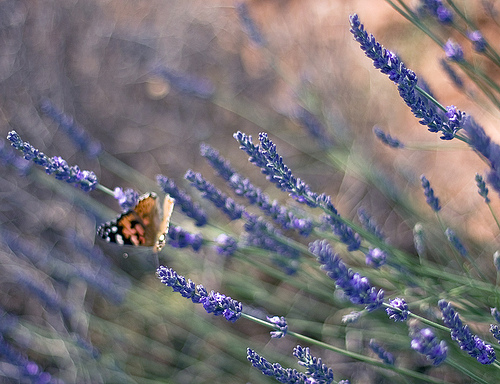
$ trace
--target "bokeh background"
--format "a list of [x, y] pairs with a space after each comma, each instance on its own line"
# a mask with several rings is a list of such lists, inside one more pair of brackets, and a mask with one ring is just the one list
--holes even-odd
[[[161, 172], [188, 189], [182, 175], [190, 168], [218, 182], [198, 150], [202, 141], [219, 150], [238, 170], [279, 201], [287, 203], [289, 198], [267, 183], [259, 170], [251, 166], [231, 135], [239, 130], [256, 137], [261, 130], [269, 133], [289, 167], [316, 191], [331, 194], [341, 215], [352, 219], [360, 206], [368, 207], [395, 246], [413, 251], [412, 229], [419, 216], [411, 222], [395, 202], [402, 197], [409, 208], [422, 207], [425, 202], [418, 178], [424, 172], [444, 203], [446, 220], [461, 222], [462, 235], [477, 243], [491, 242], [480, 251], [489, 258], [495, 245], [494, 223], [476, 192], [474, 175], [487, 167], [464, 143], [442, 142], [411, 116], [392, 83], [375, 69], [349, 34], [349, 15], [357, 12], [368, 31], [387, 47], [399, 53], [408, 67], [424, 77], [444, 105], [455, 105], [473, 115], [495, 139], [498, 114], [468, 84], [466, 94], [457, 92], [438, 64], [445, 53], [382, 0], [246, 1], [250, 13], [265, 39], [265, 46], [256, 45], [246, 34], [232, 1], [32, 1], [0, 0], [0, 130], [4, 138], [11, 129], [49, 156], [59, 155], [70, 163], [95, 172], [103, 186], [158, 191], [154, 177]], [[148, 252], [118, 248], [95, 239], [96, 226], [119, 213], [115, 199], [97, 190], [86, 194], [33, 169], [27, 176], [4, 164], [0, 181], [2, 246], [0, 250], [0, 305], [4, 311], [5, 337], [44, 370], [67, 382], [170, 382], [174, 383], [263, 382], [267, 379], [245, 362], [245, 346], [260, 346], [261, 352], [293, 368], [293, 339], [270, 343], [267, 329], [247, 323], [231, 325], [209, 315], [159, 284], [154, 275], [155, 261]], [[296, 291], [280, 281], [263, 275], [264, 285], [250, 292], [237, 284], [244, 267], [221, 258], [209, 247], [196, 252], [165, 248], [159, 260], [208, 288], [224, 292], [264, 312], [284, 315], [309, 308], [304, 302], [274, 307], [277, 298], [295, 295]], [[70, 115], [105, 151], [97, 158], [84, 154], [40, 108], [44, 102]], [[331, 353], [320, 355], [338, 376], [356, 383], [388, 379]], [[338, 167], [332, 167], [327, 147], [310, 135], [301, 123], [300, 114], [304, 107], [318, 116], [337, 151]], [[372, 132], [374, 124], [422, 150], [394, 151], [377, 142]], [[498, 28], [479, 5], [464, 2], [470, 15], [488, 36]], [[214, 92], [206, 98], [184, 91], [160, 72], [183, 78]], [[341, 314], [325, 307], [313, 332], [321, 332], [322, 323], [339, 327]], [[240, 232], [241, 225], [230, 223], [206, 202], [208, 215], [224, 229]], [[101, 287], [93, 287], [85, 276], [114, 276], [107, 297]], [[193, 232], [201, 231], [177, 210], [172, 223]], [[357, 345], [359, 334], [338, 331], [344, 344]], [[53, 296], [55, 308], [48, 308], [38, 292], [41, 287]], [[72, 315], [61, 315], [61, 308], [70, 305]], [[212, 240], [219, 231], [211, 229], [204, 236]]]

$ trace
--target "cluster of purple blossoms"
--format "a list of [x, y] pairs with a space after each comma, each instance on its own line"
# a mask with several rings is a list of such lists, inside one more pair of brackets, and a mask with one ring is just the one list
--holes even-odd
[[441, 0], [421, 0], [417, 11], [421, 14], [429, 14], [437, 19], [440, 23], [447, 24], [452, 23], [453, 19], [453, 15], [452, 11], [445, 6]]
[[188, 74], [180, 73], [169, 68], [163, 67], [159, 67], [153, 73], [165, 79], [168, 83], [171, 86], [178, 91], [186, 94], [204, 99], [210, 98], [215, 93], [215, 87], [209, 79]]
[[236, 220], [241, 218], [245, 208], [237, 203], [219, 190], [214, 186], [203, 178], [201, 174], [193, 172], [192, 170], [188, 170], [184, 177], [196, 188], [201, 192], [203, 197], [211, 201], [216, 207], [221, 209], [231, 220]]
[[487, 136], [483, 128], [479, 125], [469, 116], [467, 116], [462, 127], [467, 134], [468, 140], [468, 144], [488, 161], [490, 166], [490, 171], [487, 176], [487, 179], [491, 186], [498, 192], [500, 192], [500, 146], [491, 140], [490, 136]]
[[257, 166], [261, 169], [263, 174], [267, 175], [268, 180], [273, 183], [281, 190], [290, 194], [290, 196], [300, 203], [304, 203], [311, 207], [318, 207], [318, 195], [311, 191], [309, 186], [300, 179], [293, 176], [291, 170], [283, 163], [283, 159], [277, 152], [276, 147], [268, 137], [266, 133], [259, 133], [260, 146], [257, 146], [252, 143], [252, 137], [238, 131], [233, 137], [240, 143], [240, 149], [244, 150], [249, 156], [249, 161]]
[[452, 339], [457, 341], [461, 349], [466, 351], [471, 356], [477, 359], [482, 364], [492, 364], [496, 358], [495, 351], [491, 345], [487, 344], [476, 335], [473, 335], [470, 331], [468, 326], [463, 324], [458, 315], [450, 304], [444, 300], [440, 300], [438, 304], [442, 312], [442, 318], [445, 325], [450, 328]]
[[372, 311], [378, 308], [383, 304], [384, 296], [384, 292], [381, 288], [378, 292], [375, 287], [371, 287], [368, 279], [353, 271], [344, 264], [339, 255], [335, 253], [329, 243], [325, 240], [317, 240], [309, 245], [309, 249], [317, 258], [322, 267], [326, 272], [329, 277], [335, 280], [337, 286], [342, 289], [349, 298], [352, 303], [360, 305], [366, 305], [365, 310]]
[[[252, 364], [252, 366], [258, 369], [265, 375], [273, 377], [279, 382], [285, 384], [314, 384], [318, 383], [325, 384], [331, 384], [334, 380], [333, 371], [321, 362], [321, 359], [311, 355], [308, 348], [304, 348], [297, 346], [294, 350], [293, 354], [298, 358], [300, 365], [307, 367], [307, 375], [294, 369], [284, 368], [278, 363], [271, 363], [251, 349], [247, 348], [247, 358]], [[349, 384], [349, 380], [341, 380], [337, 384]]]
[[469, 39], [473, 44], [474, 50], [480, 53], [484, 52], [486, 50], [487, 44], [487, 43], [483, 36], [479, 30], [475, 30], [467, 33], [467, 36]]
[[41, 111], [59, 125], [59, 126], [75, 144], [78, 148], [92, 158], [99, 156], [102, 151], [102, 148], [100, 143], [90, 137], [83, 127], [77, 124], [72, 116], [65, 114], [52, 104], [51, 100], [44, 100], [40, 106]]
[[321, 357], [320, 359], [312, 355], [308, 347], [304, 348], [299, 345], [293, 349], [293, 355], [298, 359], [298, 363], [306, 368], [306, 373], [310, 378], [314, 379], [313, 383], [332, 383], [334, 379], [333, 370], [322, 363]]
[[478, 189], [478, 192], [480, 196], [482, 196], [487, 204], [490, 203], [490, 198], [489, 200], [488, 193], [489, 191], [484, 180], [482, 176], [478, 174], [476, 174], [475, 178]]
[[438, 212], [441, 208], [440, 203], [439, 205], [439, 200], [434, 194], [434, 190], [431, 188], [430, 183], [427, 178], [423, 175], [422, 175], [420, 179], [421, 179], [421, 183], [423, 188], [424, 188], [424, 192], [426, 199], [427, 204], [431, 207], [433, 211]]
[[391, 135], [385, 133], [380, 127], [376, 126], [374, 126], [373, 131], [376, 137], [385, 144], [393, 148], [403, 148], [405, 147], [403, 143], [399, 140], [395, 138], [391, 137]]
[[280, 316], [275, 316], [271, 317], [267, 316], [267, 320], [271, 323], [275, 325], [276, 329], [276, 330], [270, 332], [272, 338], [281, 338], [285, 336], [287, 334], [288, 330], [288, 325], [286, 320], [284, 316], [278, 317]]
[[157, 270], [156, 274], [162, 283], [173, 288], [174, 292], [179, 292], [183, 297], [191, 299], [194, 304], [201, 303], [206, 311], [217, 316], [223, 315], [229, 322], [234, 322], [240, 318], [242, 310], [242, 304], [239, 302], [217, 292], [212, 291], [209, 295], [203, 285], [195, 285], [190, 279], [186, 280], [184, 276], [179, 275], [172, 269], [161, 265]]
[[348, 226], [342, 222], [338, 214], [333, 214], [329, 215], [323, 215], [321, 218], [324, 223], [330, 226], [330, 228], [334, 234], [338, 236], [340, 241], [347, 245], [347, 250], [351, 252], [357, 250], [361, 247], [361, 237]]
[[494, 318], [497, 323], [500, 323], [500, 310], [499, 312], [495, 306], [494, 308], [490, 308], [492, 317]]
[[421, 329], [415, 328], [411, 328], [410, 332], [410, 336], [412, 339], [411, 344], [411, 348], [424, 355], [431, 361], [433, 365], [438, 366], [447, 358], [448, 348], [445, 341], [439, 341], [434, 334], [431, 329], [427, 328]]
[[230, 163], [221, 156], [218, 151], [206, 144], [202, 144], [200, 148], [201, 153], [222, 178], [228, 182], [228, 184], [238, 196], [243, 196], [247, 198], [250, 204], [256, 204], [265, 214], [269, 216], [284, 229], [293, 229], [298, 231], [302, 236], [308, 236], [311, 232], [313, 228], [312, 220], [308, 218], [299, 218], [289, 210], [282, 206], [276, 201], [271, 201], [268, 195], [261, 191], [261, 189], [255, 187], [250, 181], [239, 174], [231, 167]]
[[388, 352], [373, 339], [371, 339], [369, 343], [369, 346], [372, 351], [376, 353], [381, 360], [386, 364], [390, 365], [394, 365], [395, 361], [394, 355], [389, 352]]
[[468, 252], [467, 250], [461, 241], [456, 234], [451, 228], [447, 228], [445, 232], [447, 238], [451, 245], [458, 251], [461, 256], [467, 258], [468, 256]]
[[464, 84], [462, 79], [448, 63], [446, 59], [441, 59], [440, 62], [441, 66], [455, 85], [457, 88], [462, 89], [464, 88]]
[[191, 246], [195, 252], [199, 250], [203, 244], [203, 239], [201, 234], [192, 234], [178, 226], [170, 226], [168, 233], [169, 238], [168, 243], [171, 246], [175, 248], [185, 248]]
[[384, 251], [378, 248], [370, 248], [366, 255], [365, 261], [367, 265], [377, 269], [386, 264], [387, 257], [387, 253]]
[[364, 208], [359, 208], [357, 212], [359, 221], [364, 229], [372, 234], [382, 241], [386, 242], [385, 241], [385, 235], [379, 227], [377, 223], [375, 221], [367, 212]]
[[286, 384], [299, 383], [307, 383], [308, 378], [305, 374], [294, 369], [288, 368], [284, 368], [278, 363], [273, 364], [269, 362], [263, 357], [257, 354], [256, 352], [249, 348], [247, 348], [247, 358], [251, 365], [261, 371], [263, 375], [274, 377], [278, 382]]
[[139, 193], [132, 189], [127, 189], [124, 191], [121, 187], [116, 187], [114, 191], [114, 198], [117, 199], [121, 209], [124, 213], [134, 208], [137, 205], [139, 197]]
[[459, 62], [463, 61], [464, 57], [464, 54], [461, 46], [452, 39], [448, 39], [446, 43], [445, 43], [443, 47], [446, 57], [451, 61], [455, 62]]
[[232, 237], [225, 234], [221, 234], [215, 239], [216, 245], [216, 250], [218, 254], [229, 257], [233, 255], [236, 251], [238, 248], [238, 244], [236, 240]]
[[178, 188], [173, 180], [163, 175], [157, 175], [156, 178], [158, 184], [163, 191], [171, 196], [175, 201], [176, 207], [181, 207], [181, 209], [187, 216], [191, 218], [195, 221], [195, 225], [201, 227], [207, 223], [207, 214], [198, 204], [193, 202], [190, 196], [184, 191]]
[[436, 105], [425, 95], [427, 87], [420, 81], [414, 72], [407, 68], [398, 56], [392, 52], [384, 48], [381, 44], [377, 42], [373, 35], [367, 33], [356, 14], [350, 17], [351, 31], [356, 41], [360, 44], [361, 48], [369, 58], [373, 61], [375, 67], [385, 74], [397, 85], [400, 96], [410, 108], [415, 117], [419, 118], [420, 124], [426, 125], [431, 132], [441, 132], [441, 139], [446, 140], [450, 140], [454, 138], [457, 132], [461, 129], [461, 125], [457, 125], [457, 122], [463, 123], [464, 114], [456, 109], [449, 111], [438, 110]]
[[57, 156], [50, 158], [27, 142], [23, 142], [21, 138], [16, 131], [10, 131], [8, 134], [7, 139], [12, 142], [13, 147], [23, 152], [25, 159], [33, 162], [46, 168], [46, 173], [55, 175], [56, 179], [65, 181], [72, 184], [86, 192], [88, 192], [95, 189], [98, 183], [96, 175], [92, 171], [82, 170], [77, 166], [69, 166], [65, 160]]
[[389, 318], [397, 322], [398, 321], [403, 322], [401, 321], [406, 321], [409, 313], [408, 306], [405, 300], [401, 298], [395, 298], [389, 302], [390, 306], [386, 310], [387, 315], [388, 313]]

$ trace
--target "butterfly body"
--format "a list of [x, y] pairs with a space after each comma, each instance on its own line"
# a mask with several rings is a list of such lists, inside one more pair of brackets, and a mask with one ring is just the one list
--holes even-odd
[[97, 231], [98, 235], [108, 242], [120, 245], [127, 245], [153, 247], [153, 252], [159, 252], [166, 243], [166, 239], [171, 215], [173, 210], [174, 201], [168, 194], [164, 198], [163, 209], [160, 208], [156, 194], [152, 192], [140, 196], [137, 204], [134, 208], [119, 216], [115, 221], [111, 221], [101, 225]]

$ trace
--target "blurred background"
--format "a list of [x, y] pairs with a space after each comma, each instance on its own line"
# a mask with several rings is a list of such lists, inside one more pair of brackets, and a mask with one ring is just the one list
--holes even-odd
[[[383, 1], [285, 0], [245, 2], [264, 39], [260, 45], [250, 38], [232, 1], [32, 1], [0, 0], [0, 118], [3, 139], [11, 129], [49, 156], [60, 156], [83, 169], [94, 171], [103, 186], [133, 188], [141, 192], [156, 190], [155, 176], [162, 173], [188, 189], [182, 175], [193, 168], [225, 190], [199, 152], [200, 143], [209, 143], [239, 171], [281, 203], [294, 205], [252, 166], [231, 135], [238, 130], [253, 136], [255, 142], [260, 131], [268, 132], [288, 166], [315, 191], [331, 195], [340, 214], [352, 219], [361, 205], [368, 208], [382, 226], [391, 244], [413, 252], [412, 228], [418, 217], [408, 221], [406, 214], [426, 203], [418, 179], [424, 172], [446, 207], [444, 215], [449, 221], [460, 220], [464, 234], [476, 242], [495, 240], [494, 223], [476, 192], [475, 175], [487, 167], [464, 143], [442, 142], [417, 122], [399, 97], [395, 86], [374, 68], [349, 33], [349, 14], [357, 13], [369, 32], [388, 48], [400, 54], [407, 66], [425, 78], [444, 105], [455, 105], [473, 115], [494, 138], [499, 134], [493, 130], [498, 112], [478, 102], [474, 89], [459, 94], [438, 64], [445, 53]], [[267, 379], [246, 362], [246, 347], [257, 348], [272, 361], [297, 368], [291, 353], [296, 340], [269, 340], [268, 330], [243, 320], [233, 325], [210, 315], [160, 284], [154, 275], [155, 261], [145, 249], [123, 249], [95, 239], [96, 226], [118, 215], [117, 200], [99, 191], [85, 193], [55, 179], [36, 166], [25, 174], [4, 162], [0, 179], [2, 245], [0, 251], [0, 321], [5, 342], [52, 377], [53, 382], [159, 382], [176, 383], [263, 382]], [[197, 252], [166, 247], [159, 260], [200, 284], [243, 301], [259, 313], [283, 315], [305, 313], [312, 303], [293, 301], [298, 292], [276, 277], [256, 273], [241, 286], [246, 266], [224, 259], [208, 246]], [[337, 355], [320, 352], [324, 362], [334, 368], [335, 376], [356, 383], [389, 380]], [[333, 339], [356, 344], [359, 334], [345, 335], [340, 328], [340, 317], [350, 311], [326, 307], [315, 312], [316, 327], [309, 332], [318, 333], [329, 323]], [[53, 116], [70, 115], [102, 151], [83, 151], [67, 136]], [[203, 237], [212, 241], [220, 231], [239, 234], [242, 224], [231, 223], [192, 190], [218, 228], [206, 229]], [[374, 125], [423, 150], [396, 151], [384, 146], [371, 133]], [[479, 5], [470, 5], [467, 12], [488, 34], [497, 30]], [[176, 209], [172, 223], [194, 233], [202, 231]], [[318, 140], [305, 127], [312, 118], [303, 111], [311, 111], [325, 129]], [[4, 361], [0, 367], [8, 377], [13, 367]], [[295, 323], [307, 333], [309, 323]]]

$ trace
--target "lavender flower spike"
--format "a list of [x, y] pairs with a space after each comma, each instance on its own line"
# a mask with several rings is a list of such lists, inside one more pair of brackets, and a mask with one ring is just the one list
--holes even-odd
[[434, 334], [431, 329], [427, 328], [420, 330], [417, 328], [412, 328], [410, 332], [410, 336], [412, 339], [411, 344], [411, 348], [424, 355], [431, 361], [434, 366], [438, 366], [447, 358], [448, 348], [445, 341], [439, 341]]
[[373, 339], [371, 339], [369, 343], [369, 345], [370, 349], [378, 355], [378, 356], [385, 364], [390, 365], [394, 365], [395, 360], [394, 356], [390, 353], [388, 352]]
[[124, 191], [121, 187], [116, 187], [114, 191], [114, 195], [115, 199], [117, 199], [120, 206], [122, 212], [126, 212], [135, 207], [137, 204], [139, 197], [139, 193], [132, 189], [127, 189]]
[[478, 192], [480, 196], [482, 196], [487, 204], [490, 203], [490, 198], [489, 200], [488, 193], [489, 191], [484, 180], [482, 176], [478, 174], [476, 174], [475, 178], [478, 189]]
[[244, 150], [250, 156], [249, 161], [261, 168], [262, 172], [267, 175], [268, 180], [276, 184], [279, 189], [290, 194], [294, 199], [301, 203], [305, 203], [312, 207], [317, 207], [317, 203], [318, 195], [312, 192], [309, 186], [299, 179], [294, 177], [290, 169], [283, 163], [283, 159], [277, 153], [276, 147], [268, 137], [266, 133], [259, 133], [260, 147], [253, 144], [251, 136], [247, 136], [243, 133], [237, 132], [234, 136], [236, 140], [240, 143], [240, 148]]
[[13, 147], [23, 152], [25, 159], [33, 161], [35, 164], [40, 165], [46, 168], [46, 173], [55, 175], [56, 179], [66, 181], [67, 183], [71, 183], [80, 188], [84, 191], [88, 192], [95, 189], [98, 183], [96, 175], [90, 171], [82, 170], [77, 166], [69, 166], [65, 160], [57, 156], [50, 158], [27, 142], [23, 142], [21, 138], [16, 131], [10, 131], [8, 134], [7, 139], [11, 141]]
[[322, 363], [321, 358], [317, 358], [311, 354], [309, 348], [303, 348], [299, 345], [294, 349], [293, 354], [298, 360], [299, 365], [306, 367], [306, 374], [310, 376], [314, 381], [311, 383], [332, 383], [334, 379], [333, 370]]
[[270, 332], [272, 338], [281, 338], [285, 336], [288, 331], [288, 326], [285, 317], [274, 316], [272, 317], [267, 317], [267, 320], [271, 323], [275, 325], [276, 329], [276, 330]]
[[439, 204], [439, 200], [438, 198], [434, 196], [434, 192], [432, 188], [431, 189], [430, 184], [429, 182], [423, 174], [421, 178], [422, 187], [424, 188], [424, 193], [426, 197], [426, 200], [428, 204], [435, 212], [440, 212], [438, 211], [442, 208]]
[[279, 382], [285, 384], [307, 383], [308, 378], [305, 374], [294, 369], [287, 368], [283, 368], [280, 364], [276, 363], [272, 364], [262, 357], [257, 354], [256, 352], [249, 348], [247, 348], [247, 358], [252, 364], [252, 366], [260, 370], [264, 375], [274, 377]]
[[173, 180], [161, 174], [156, 176], [157, 182], [161, 189], [175, 199], [176, 206], [180, 206], [182, 210], [187, 216], [191, 218], [195, 221], [195, 225], [201, 227], [207, 223], [207, 216], [204, 210], [198, 204], [193, 202], [190, 196], [184, 191], [178, 188]]
[[386, 313], [388, 314], [389, 318], [394, 320], [395, 321], [406, 321], [407, 318], [409, 313], [408, 306], [404, 299], [400, 298], [395, 298], [389, 302], [389, 303], [391, 307], [386, 308]]
[[426, 86], [418, 78], [414, 72], [407, 68], [398, 56], [392, 52], [384, 48], [381, 44], [377, 42], [373, 35], [367, 33], [359, 20], [358, 16], [355, 14], [350, 17], [351, 30], [350, 31], [365, 53], [373, 62], [375, 67], [385, 74], [397, 85], [399, 93], [402, 98], [422, 125], [427, 125], [430, 132], [441, 132], [442, 134], [440, 138], [444, 140], [450, 140], [454, 138], [461, 125], [457, 125], [458, 121], [463, 124], [462, 118], [464, 114], [458, 111], [451, 114], [451, 120], [444, 110], [438, 109], [436, 105], [427, 97], [426, 93], [429, 94]]
[[188, 170], [184, 177], [196, 188], [201, 192], [203, 196], [212, 202], [215, 206], [219, 208], [232, 220], [240, 219], [244, 211], [244, 207], [235, 203], [233, 199], [230, 198], [204, 179], [201, 174], [193, 172], [192, 170]]
[[373, 131], [377, 138], [385, 144], [393, 148], [404, 148], [404, 144], [400, 141], [397, 139], [392, 137], [388, 134], [385, 133], [380, 127], [376, 126], [374, 126]]
[[450, 9], [444, 6], [442, 0], [421, 0], [418, 10], [418, 14], [429, 14], [437, 19], [440, 23], [447, 24], [452, 23], [453, 19], [453, 14]]
[[174, 292], [179, 292], [183, 297], [191, 299], [194, 304], [201, 303], [207, 312], [208, 313], [212, 313], [216, 316], [223, 315], [229, 322], [234, 322], [240, 318], [242, 310], [242, 304], [222, 294], [212, 291], [209, 295], [203, 285], [195, 285], [190, 279], [186, 281], [185, 277], [177, 274], [173, 269], [164, 266], [160, 266], [157, 270], [156, 274], [162, 283], [173, 288]]
[[384, 292], [381, 288], [377, 293], [376, 287], [371, 287], [367, 278], [355, 273], [345, 265], [338, 255], [334, 252], [329, 243], [325, 240], [317, 240], [309, 245], [310, 252], [314, 254], [329, 277], [335, 280], [337, 286], [342, 289], [349, 298], [352, 303], [362, 305], [366, 305], [365, 310], [372, 311], [380, 307], [383, 303], [384, 296]]
[[444, 44], [443, 48], [448, 59], [452, 61], [459, 62], [463, 60], [464, 56], [463, 50], [459, 44], [455, 42], [451, 39], [450, 39]]
[[238, 2], [235, 7], [241, 22], [244, 30], [248, 36], [251, 41], [260, 47], [265, 45], [266, 42], [255, 22], [251, 17], [249, 13], [248, 8], [245, 2]]
[[442, 312], [442, 318], [445, 325], [450, 328], [452, 339], [457, 341], [461, 349], [466, 351], [471, 356], [477, 359], [482, 364], [492, 364], [496, 359], [495, 351], [491, 345], [487, 344], [477, 336], [471, 333], [468, 326], [463, 324], [458, 315], [450, 304], [444, 300], [440, 300], [438, 304]]

